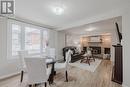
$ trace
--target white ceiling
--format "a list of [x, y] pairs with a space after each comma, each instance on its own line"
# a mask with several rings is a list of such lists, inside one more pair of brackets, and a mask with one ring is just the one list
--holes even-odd
[[[119, 9], [124, 7], [130, 3], [130, 1], [128, 0], [15, 0], [16, 12], [15, 12], [17, 17], [28, 19], [36, 22], [48, 25], [54, 26], [60, 28], [66, 27], [68, 25], [77, 21], [83, 20], [83, 19], [98, 15], [115, 9]], [[59, 4], [59, 3], [64, 5], [65, 9], [63, 14], [61, 15], [56, 15], [52, 12], [52, 8]]]
[[[122, 31], [122, 17], [114, 17], [116, 18], [107, 19], [109, 20], [104, 20], [97, 22], [84, 25], [77, 27], [76, 27], [71, 28], [64, 30], [61, 31], [67, 33], [65, 34], [74, 35], [79, 35], [84, 36], [85, 34], [85, 36], [100, 35], [104, 35], [108, 34], [106, 35], [116, 32], [116, 27], [115, 22], [117, 22], [121, 33]], [[86, 29], [93, 29], [93, 28], [96, 30], [90, 31], [86, 31]]]

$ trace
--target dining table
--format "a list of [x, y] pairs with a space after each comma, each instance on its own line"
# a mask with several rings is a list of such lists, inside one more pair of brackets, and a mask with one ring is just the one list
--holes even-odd
[[53, 84], [54, 80], [54, 76], [56, 71], [55, 70], [55, 62], [56, 64], [57, 60], [51, 58], [47, 58], [46, 61], [47, 67], [49, 66], [47, 65], [52, 65], [52, 68], [51, 73], [48, 80], [49, 82], [49, 84]]

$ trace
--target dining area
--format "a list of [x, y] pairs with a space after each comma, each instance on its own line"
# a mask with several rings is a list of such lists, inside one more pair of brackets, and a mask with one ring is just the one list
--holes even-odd
[[21, 73], [20, 71], [20, 77], [19, 81], [21, 85], [23, 83], [25, 74], [27, 75], [27, 81], [28, 79], [27, 83], [28, 87], [34, 87], [41, 84], [44, 84], [45, 87], [47, 87], [48, 83], [50, 85], [53, 85], [55, 80], [55, 78], [53, 77], [55, 77], [57, 72], [62, 69], [64, 71], [63, 73], [65, 74], [64, 79], [65, 77], [65, 82], [68, 82], [68, 73], [69, 63], [71, 59], [71, 54], [72, 54], [71, 50], [68, 50], [68, 52], [66, 52], [66, 61], [64, 62], [62, 62], [56, 58], [55, 52], [55, 48], [48, 48], [44, 54], [40, 55], [29, 55], [27, 50], [22, 50], [18, 51], [19, 57], [20, 67], [21, 65], [20, 69]]

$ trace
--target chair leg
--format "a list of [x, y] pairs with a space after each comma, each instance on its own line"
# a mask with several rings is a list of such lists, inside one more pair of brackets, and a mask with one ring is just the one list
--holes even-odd
[[47, 87], [47, 83], [45, 81], [45, 87]]
[[94, 61], [95, 63], [95, 58], [93, 56]]
[[54, 75], [56, 75], [56, 71], [54, 71]]
[[86, 57], [86, 63], [88, 63], [90, 67], [90, 60], [89, 57]]
[[95, 61], [95, 57], [92, 55], [93, 60]]
[[36, 87], [41, 84], [34, 84], [35, 87]]
[[84, 59], [81, 59], [80, 63], [82, 63]]
[[23, 78], [24, 71], [21, 71], [21, 79], [20, 81], [22, 84]]
[[32, 85], [29, 85], [29, 87], [32, 87]]
[[66, 70], [65, 74], [66, 72], [66, 82], [68, 82], [68, 72]]

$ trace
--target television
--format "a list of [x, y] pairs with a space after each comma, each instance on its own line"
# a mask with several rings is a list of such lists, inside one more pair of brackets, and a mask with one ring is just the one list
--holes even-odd
[[119, 30], [119, 26], [117, 22], [115, 22], [117, 32], [118, 36], [119, 43], [116, 45], [121, 45], [122, 35], [122, 34]]

